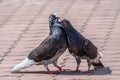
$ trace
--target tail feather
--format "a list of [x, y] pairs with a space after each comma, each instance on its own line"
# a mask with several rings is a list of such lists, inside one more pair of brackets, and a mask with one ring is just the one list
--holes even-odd
[[103, 68], [104, 66], [100, 60], [100, 58], [104, 57], [103, 56], [103, 53], [102, 52], [98, 52], [97, 58], [93, 60], [92, 59], [92, 64], [96, 70], [96, 68]]
[[37, 63], [33, 60], [31, 60], [27, 58], [24, 60], [19, 64], [15, 66], [12, 70], [12, 72], [17, 72], [24, 68], [26, 68], [35, 64]]
[[99, 59], [103, 57], [103, 53], [102, 52], [98, 52], [97, 58]]

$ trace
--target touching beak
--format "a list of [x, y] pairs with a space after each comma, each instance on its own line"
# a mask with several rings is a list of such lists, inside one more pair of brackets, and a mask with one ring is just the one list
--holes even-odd
[[60, 17], [56, 17], [56, 21], [59, 21]]

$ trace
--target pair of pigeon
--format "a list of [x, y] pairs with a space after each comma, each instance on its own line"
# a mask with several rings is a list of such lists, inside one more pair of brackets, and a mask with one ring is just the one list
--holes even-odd
[[33, 65], [45, 65], [43, 66], [47, 69], [48, 73], [51, 73], [50, 68], [49, 70], [48, 65], [52, 63], [55, 67], [57, 67], [59, 71], [65, 71], [61, 67], [57, 65], [57, 61], [60, 56], [64, 53], [67, 47], [71, 55], [75, 57], [77, 64], [76, 70], [74, 71], [78, 72], [79, 71], [79, 67], [81, 60], [82, 59], [86, 59], [88, 64], [88, 73], [90, 70], [91, 65], [93, 65], [95, 69], [104, 67], [104, 66], [100, 60], [101, 56], [102, 58], [102, 53], [97, 51], [97, 47], [93, 45], [93, 43], [89, 40], [84, 37], [75, 29], [73, 27], [69, 21], [70, 20], [64, 19], [60, 21], [59, 22], [59, 18], [56, 13], [52, 13], [51, 15], [50, 13], [49, 20], [50, 32], [48, 36], [48, 37], [45, 38], [40, 45], [31, 51], [25, 60], [24, 60], [19, 64], [15, 66], [12, 70], [12, 72], [19, 72], [21, 69], [26, 68]]

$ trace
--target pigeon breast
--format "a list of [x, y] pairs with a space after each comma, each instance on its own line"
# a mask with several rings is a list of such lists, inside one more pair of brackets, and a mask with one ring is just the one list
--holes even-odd
[[33, 59], [37, 62], [43, 61], [44, 60], [48, 60], [55, 56], [60, 49], [65, 48], [66, 50], [67, 47], [66, 36], [64, 32], [60, 27], [59, 25], [58, 27], [58, 23], [56, 26], [56, 24], [52, 26], [51, 30], [51, 34], [50, 35], [49, 34], [47, 38], [43, 40], [43, 41], [38, 47], [31, 51], [31, 52], [28, 56], [29, 59]]

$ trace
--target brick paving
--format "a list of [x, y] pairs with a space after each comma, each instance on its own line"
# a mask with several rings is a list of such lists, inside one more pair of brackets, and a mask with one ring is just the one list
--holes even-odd
[[[120, 0], [0, 0], [0, 37], [1, 35], [0, 42], [0, 80], [39, 80], [92, 80], [119, 80], [120, 78], [120, 24]], [[106, 68], [93, 71], [90, 73], [86, 73], [80, 72], [76, 73], [72, 72], [62, 72], [58, 74], [47, 74], [45, 69], [42, 65], [38, 66], [33, 66], [29, 68], [22, 70], [24, 72], [18, 73], [11, 73], [11, 69], [17, 64], [21, 62], [27, 55], [33, 49], [47, 36], [49, 32], [48, 17], [51, 12], [56, 12], [57, 14], [63, 18], [65, 18], [69, 19], [78, 31], [93, 42], [99, 49], [101, 51], [104, 53], [104, 58], [103, 56], [102, 61]], [[74, 59], [69, 53], [67, 50], [60, 58], [58, 62], [60, 66], [74, 70], [76, 66], [76, 63]], [[81, 64], [80, 69], [84, 71], [87, 69], [86, 61], [83, 60]], [[55, 70], [56, 68], [52, 65], [49, 66], [51, 70]]]

